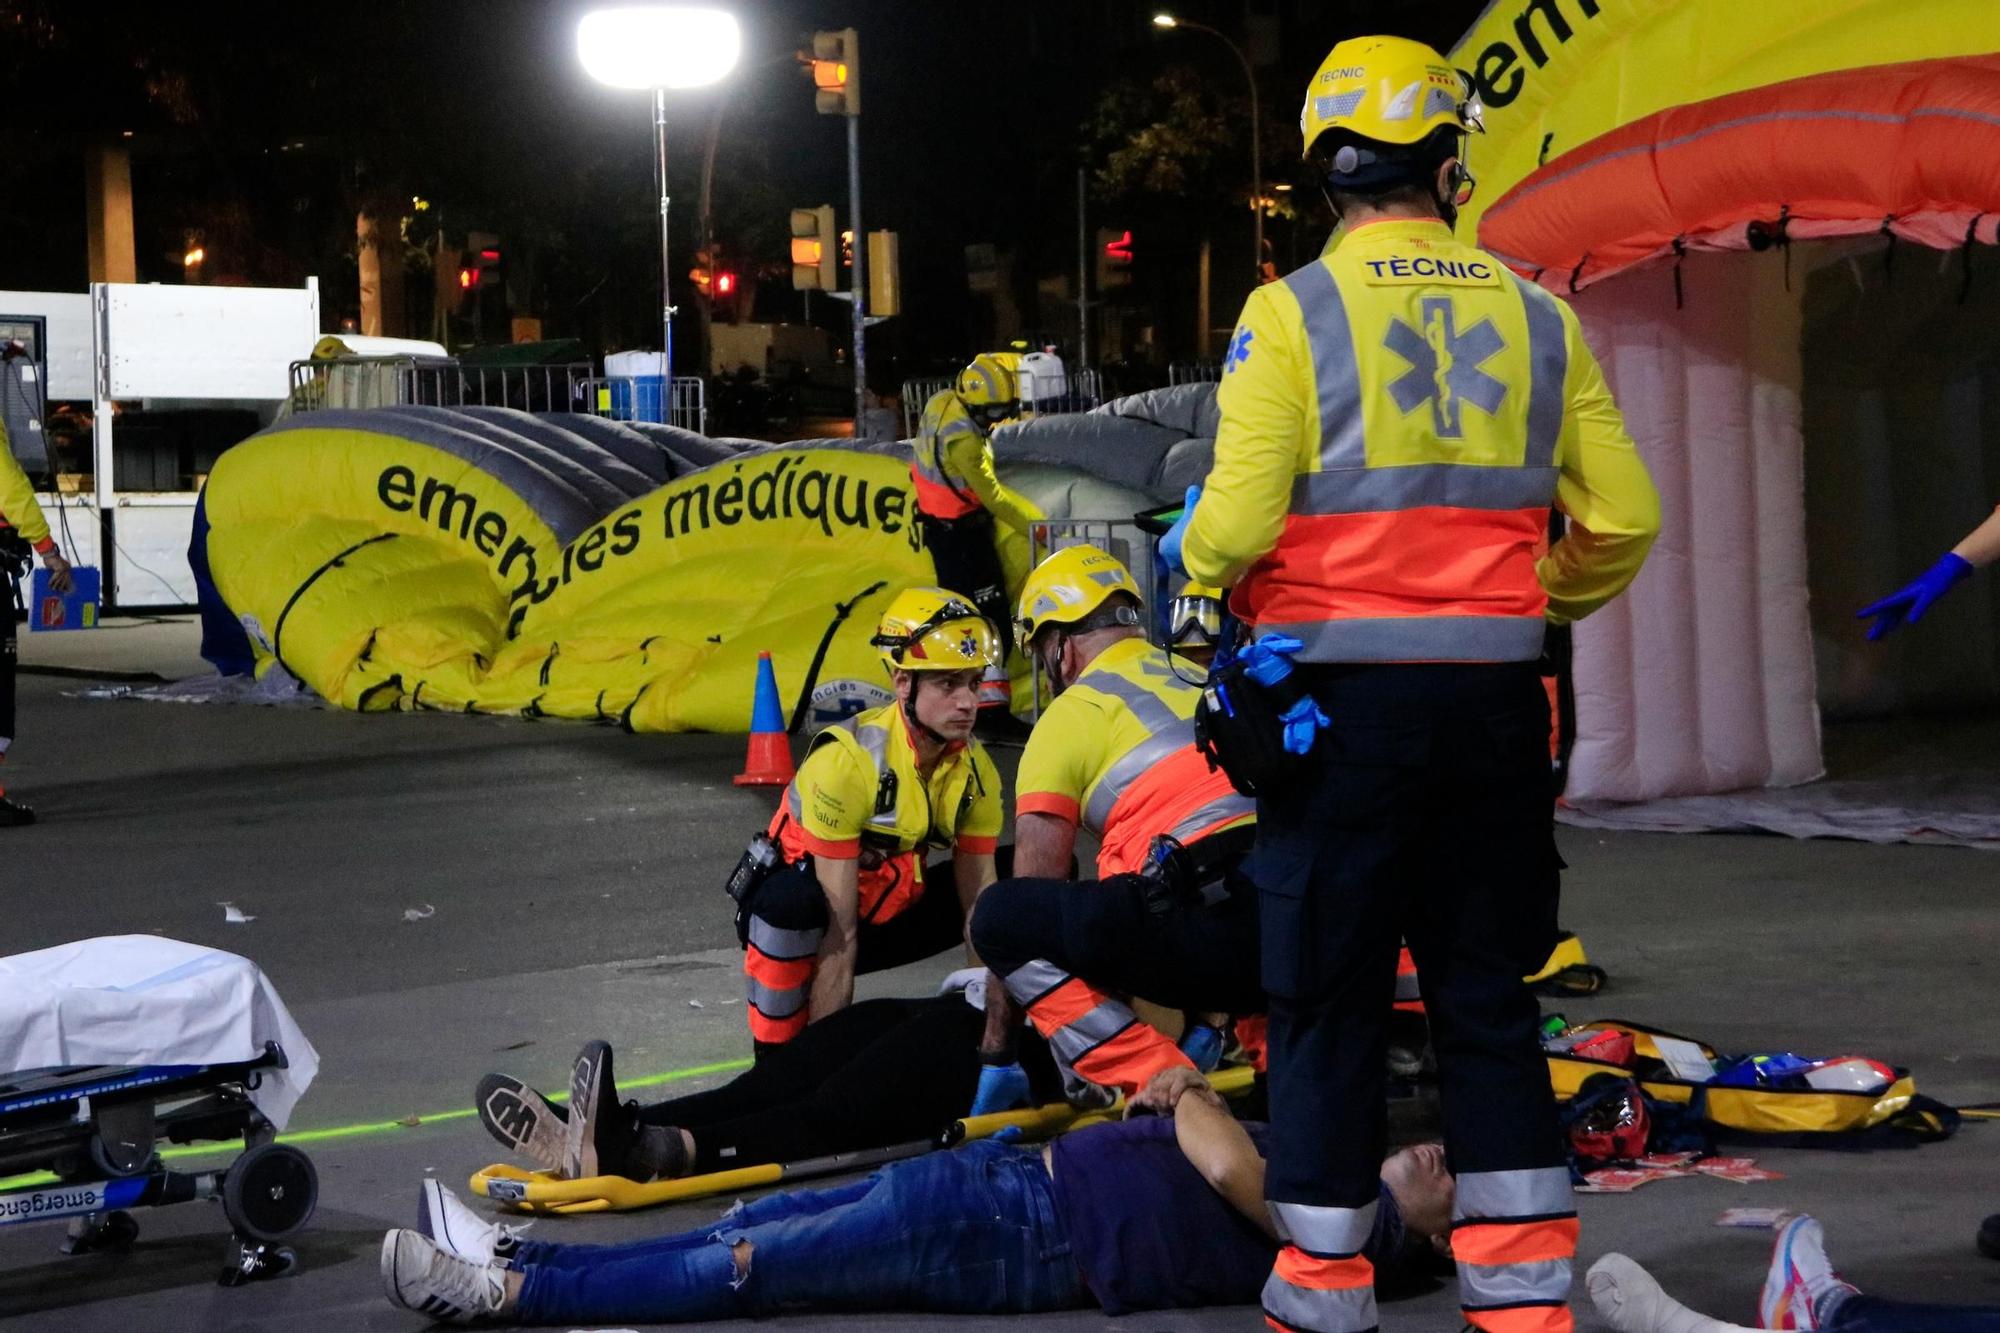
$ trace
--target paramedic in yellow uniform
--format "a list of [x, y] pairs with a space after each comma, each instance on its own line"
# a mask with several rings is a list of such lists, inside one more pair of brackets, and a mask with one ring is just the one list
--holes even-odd
[[[72, 586], [71, 567], [54, 542], [30, 480], [11, 452], [4, 426], [0, 424], [0, 575], [8, 584], [7, 596], [0, 600], [0, 764], [5, 761], [15, 729], [17, 644], [14, 615], [18, 593], [13, 579], [25, 576], [33, 557], [38, 555], [49, 574], [49, 588], [60, 594]], [[0, 781], [0, 828], [24, 826], [35, 822], [31, 808], [9, 801]], [[4, 359], [10, 363], [19, 352], [19, 344], [10, 344]]]
[[[1190, 1056], [1138, 1018], [1120, 996], [1133, 995], [1176, 1009], [1221, 1015], [1262, 1013], [1255, 892], [1236, 872], [1254, 837], [1254, 805], [1196, 750], [1193, 723], [1202, 669], [1146, 641], [1140, 590], [1122, 563], [1097, 547], [1079, 544], [1057, 552], [1037, 566], [1023, 586], [1017, 623], [1020, 640], [1057, 693], [1030, 735], [1017, 775], [1015, 872], [984, 895], [971, 925], [974, 948], [1048, 1042], [1066, 1076], [1133, 1095], [1163, 1068], [1191, 1063]], [[987, 1040], [981, 1054], [989, 1069], [973, 1113], [1004, 1108], [990, 1104], [1005, 1085], [1026, 1086], [1011, 1066], [1005, 1009], [989, 984]], [[1097, 882], [1072, 883], [1069, 867], [1079, 831], [1098, 840]], [[1210, 1022], [1186, 1044], [1209, 1066], [1220, 1054], [1220, 1033]]]
[[[1361, 1255], [1375, 1212], [1372, 1169], [1385, 1141], [1383, 1034], [1394, 986], [1399, 931], [1414, 954], [1439, 1064], [1449, 1161], [1458, 1181], [1453, 1248], [1465, 1320], [1483, 1333], [1566, 1333], [1577, 1222], [1532, 997], [1521, 978], [1541, 966], [1555, 929], [1556, 885], [1548, 790], [1549, 714], [1537, 668], [1546, 626], [1587, 616], [1631, 583], [1658, 528], [1658, 499], [1570, 308], [1452, 234], [1456, 206], [1470, 196], [1461, 143], [1478, 118], [1460, 75], [1432, 49], [1395, 37], [1341, 42], [1313, 77], [1302, 114], [1306, 151], [1344, 228], [1338, 244], [1313, 264], [1251, 294], [1227, 355], [1213, 468], [1192, 514], [1161, 545], [1197, 581], [1232, 588], [1231, 607], [1257, 638], [1243, 657], [1304, 695], [1279, 695], [1299, 776], [1258, 801], [1258, 840], [1245, 869], [1261, 891], [1262, 975], [1269, 997], [1272, 1144], [1265, 1191], [1285, 1245], [1265, 1290], [1264, 1311], [1277, 1329], [1359, 1333], [1377, 1327], [1371, 1268]], [[1546, 548], [1551, 505], [1571, 520], [1567, 536]]]
[[[745, 945], [750, 1029], [760, 1050], [789, 1041], [807, 1025], [852, 1003], [854, 976], [930, 957], [962, 942], [972, 901], [996, 876], [996, 854], [1004, 820], [1002, 785], [990, 757], [972, 734], [981, 679], [1000, 654], [997, 632], [966, 600], [939, 587], [916, 587], [901, 592], [885, 612], [875, 639], [895, 685], [896, 701], [821, 730], [785, 794], [767, 835], [777, 851], [776, 864], [738, 899], [738, 930]], [[926, 868], [925, 857], [933, 849], [950, 851], [951, 860]], [[950, 886], [930, 882], [949, 867]]]

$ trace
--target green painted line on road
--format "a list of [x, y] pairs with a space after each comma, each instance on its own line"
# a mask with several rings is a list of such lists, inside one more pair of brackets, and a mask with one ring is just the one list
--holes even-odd
[[[276, 1142], [294, 1145], [306, 1145], [364, 1137], [476, 1116], [475, 1108], [461, 1108], [393, 1120], [281, 1133]], [[661, 1085], [676, 1081], [742, 1071], [753, 1063], [746, 1057], [667, 1071], [619, 1082], [620, 1091]], [[162, 1149], [158, 1155], [166, 1161], [235, 1154], [242, 1150], [234, 1144], [185, 1144]], [[0, 1191], [54, 1183], [57, 1179], [47, 1171], [0, 1179]], [[549, 1095], [551, 1101], [567, 1101], [567, 1090]]]

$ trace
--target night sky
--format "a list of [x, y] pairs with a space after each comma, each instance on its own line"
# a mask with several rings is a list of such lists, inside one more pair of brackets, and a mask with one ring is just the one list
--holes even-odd
[[[514, 287], [554, 335], [581, 337], [594, 352], [644, 339], [658, 279], [648, 96], [595, 86], [574, 55], [579, 0], [435, 0], [304, 8], [264, 4], [171, 5], [0, 0], [0, 59], [12, 106], [0, 179], [12, 236], [0, 259], [0, 287], [80, 291], [86, 280], [82, 153], [88, 139], [131, 133], [140, 280], [180, 282], [184, 237], [200, 232], [212, 280], [289, 286], [317, 273], [328, 326], [354, 312], [354, 214], [363, 201], [426, 197], [449, 235], [473, 227], [504, 237]], [[1093, 107], [1113, 84], [1142, 85], [1174, 65], [1188, 68], [1241, 125], [1243, 74], [1222, 44], [1192, 33], [1157, 34], [1147, 21], [1158, 5], [1127, 0], [1033, 0], [999, 7], [930, 0], [738, 0], [745, 58], [724, 91], [674, 95], [669, 134], [678, 271], [693, 248], [700, 164], [711, 112], [724, 100], [715, 181], [716, 234], [745, 276], [768, 273], [755, 313], [775, 319], [797, 310], [783, 273], [788, 208], [833, 202], [846, 222], [844, 124], [813, 112], [810, 86], [791, 57], [815, 28], [855, 27], [862, 34], [864, 222], [901, 232], [907, 308], [888, 349], [915, 365], [921, 348], [954, 358], [969, 348], [964, 246], [977, 241], [1012, 251], [1030, 308], [1035, 279], [1075, 267], [1075, 174]], [[1446, 46], [1477, 16], [1479, 1], [1193, 0], [1176, 11], [1247, 40], [1249, 14], [1261, 15], [1267, 177], [1296, 159], [1296, 107], [1307, 77], [1334, 41], [1366, 31], [1393, 31]], [[1092, 205], [1095, 223], [1136, 228], [1144, 281], [1164, 281], [1206, 233], [1220, 252], [1247, 247], [1247, 223], [1193, 198]], [[1273, 228], [1273, 248], [1314, 244], [1315, 217]], [[1242, 293], [1222, 283], [1215, 297], [1225, 323]]]

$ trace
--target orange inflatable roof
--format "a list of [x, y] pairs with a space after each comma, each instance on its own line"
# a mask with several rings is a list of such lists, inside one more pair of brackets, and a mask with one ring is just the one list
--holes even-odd
[[1936, 248], [2000, 241], [2000, 55], [1946, 58], [1842, 70], [1776, 83], [1658, 112], [1601, 135], [1530, 174], [1486, 210], [1479, 223], [1479, 244], [1524, 274], [1558, 291], [1572, 291], [1657, 256], [1684, 250], [1757, 248], [1778, 241], [1883, 231]]

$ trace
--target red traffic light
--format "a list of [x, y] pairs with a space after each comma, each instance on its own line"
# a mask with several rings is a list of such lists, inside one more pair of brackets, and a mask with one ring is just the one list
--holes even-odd
[[501, 251], [493, 248], [487, 248], [479, 250], [479, 257], [483, 265], [498, 263], [501, 259]]
[[715, 275], [715, 291], [718, 296], [728, 296], [733, 294], [736, 288], [736, 275], [725, 270]]
[[1109, 259], [1121, 263], [1131, 263], [1133, 259], [1133, 240], [1132, 233], [1128, 228], [1116, 239], [1105, 243], [1104, 252]]

